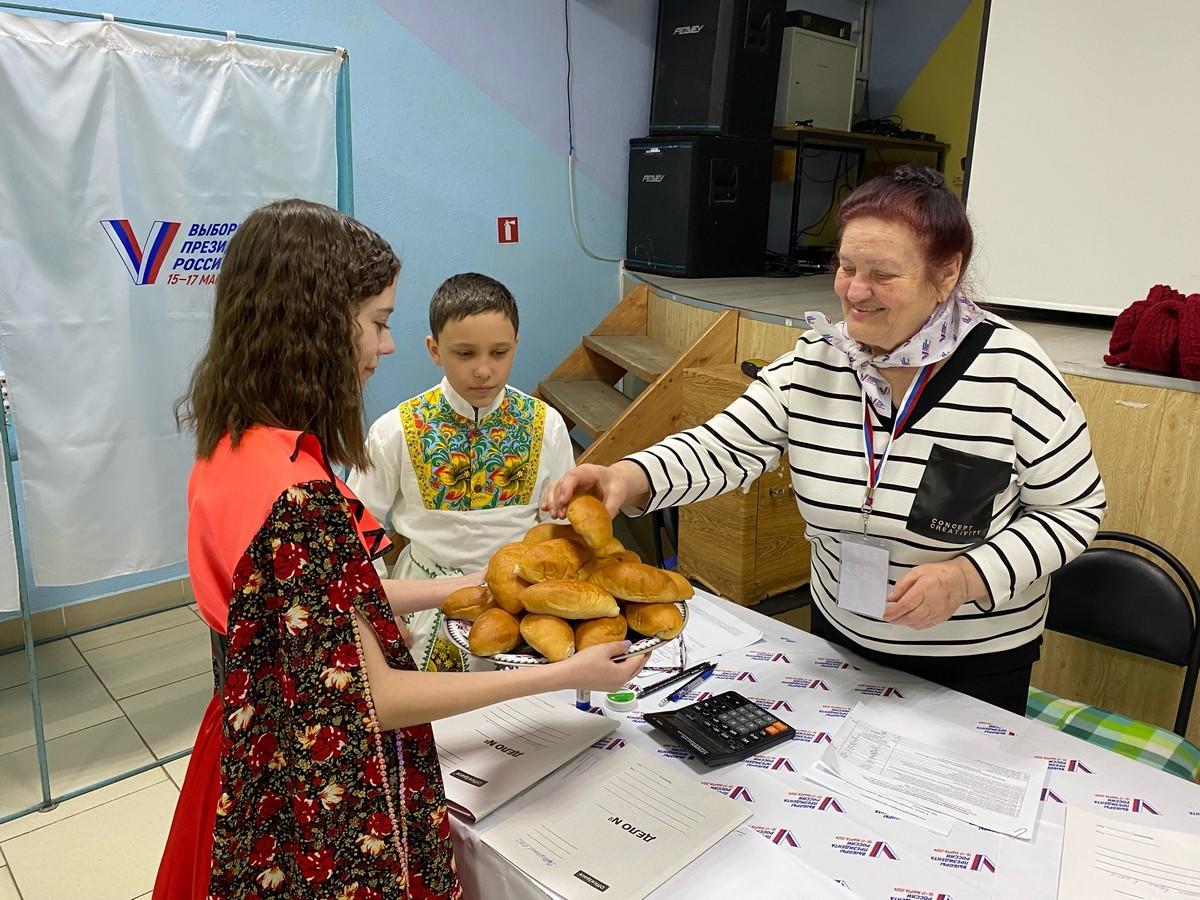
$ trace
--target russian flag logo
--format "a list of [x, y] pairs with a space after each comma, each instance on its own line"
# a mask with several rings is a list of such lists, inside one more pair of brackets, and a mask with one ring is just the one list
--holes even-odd
[[982, 854], [975, 854], [970, 865], [970, 871], [986, 871], [994, 874], [996, 870], [994, 865], [986, 855]]
[[882, 841], [875, 841], [867, 855], [872, 858], [886, 858], [892, 860], [897, 860], [897, 856], [891, 849], [887, 843]]
[[772, 842], [778, 845], [783, 844], [794, 848], [798, 848], [798, 843], [792, 833], [787, 829], [777, 829], [770, 838]]
[[147, 236], [144, 249], [139, 242], [128, 220], [124, 219], [101, 220], [101, 224], [129, 273], [135, 285], [154, 284], [180, 226], [179, 222], [155, 221]]

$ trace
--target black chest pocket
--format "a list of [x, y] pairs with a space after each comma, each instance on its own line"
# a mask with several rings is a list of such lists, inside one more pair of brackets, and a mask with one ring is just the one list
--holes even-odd
[[1003, 461], [944, 447], [934, 444], [906, 524], [913, 533], [945, 542], [963, 544], [974, 544], [984, 539], [991, 521], [994, 499], [1008, 484], [1011, 476], [1011, 465]]

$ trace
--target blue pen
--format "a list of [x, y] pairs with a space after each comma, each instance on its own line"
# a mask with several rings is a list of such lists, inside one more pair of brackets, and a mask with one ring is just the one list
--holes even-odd
[[667, 703], [676, 701], [680, 699], [690, 690], [701, 683], [706, 679], [711, 676], [717, 667], [714, 663], [667, 697], [658, 704], [659, 707], [665, 706]]

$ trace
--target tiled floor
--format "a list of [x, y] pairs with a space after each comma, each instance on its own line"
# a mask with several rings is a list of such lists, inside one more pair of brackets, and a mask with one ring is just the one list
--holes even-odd
[[[53, 792], [66, 793], [190, 747], [212, 690], [207, 630], [191, 606], [41, 645], [37, 657]], [[50, 811], [30, 813], [0, 826], [0, 900], [147, 900], [188, 762], [185, 757], [64, 802]], [[40, 792], [24, 653], [0, 655], [0, 817], [39, 802]], [[777, 612], [779, 619], [807, 628], [807, 608]]]
[[[53, 793], [62, 795], [190, 747], [212, 688], [207, 629], [191, 606], [44, 644], [36, 652]], [[0, 826], [0, 900], [140, 900], [148, 897], [188, 761], [186, 757], [62, 803], [48, 812], [34, 812]], [[0, 817], [37, 803], [41, 798], [24, 653], [0, 655]]]

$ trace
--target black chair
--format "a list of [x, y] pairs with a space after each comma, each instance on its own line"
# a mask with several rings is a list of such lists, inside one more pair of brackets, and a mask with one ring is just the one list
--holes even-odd
[[663, 534], [665, 530], [667, 538], [677, 557], [678, 551], [678, 508], [672, 507], [663, 510], [657, 510], [651, 514], [652, 524], [652, 538], [656, 565], [663, 567], [666, 561], [666, 557], [663, 540]]
[[[1100, 532], [1094, 540], [1127, 544], [1147, 552], [1162, 562], [1153, 561], [1124, 548], [1092, 546], [1052, 576], [1052, 589], [1046, 625], [1048, 629], [1185, 668], [1185, 676], [1173, 732], [1185, 736], [1200, 667], [1200, 590], [1194, 577], [1176, 557], [1152, 541], [1123, 532]], [[1168, 574], [1168, 568], [1178, 578], [1178, 582]]]

